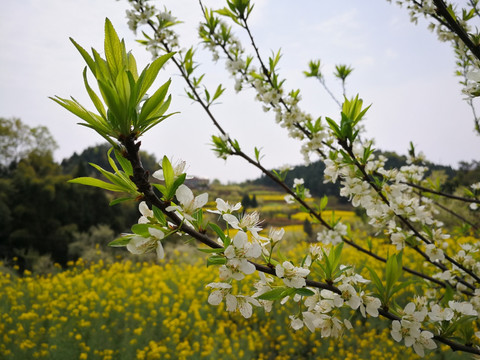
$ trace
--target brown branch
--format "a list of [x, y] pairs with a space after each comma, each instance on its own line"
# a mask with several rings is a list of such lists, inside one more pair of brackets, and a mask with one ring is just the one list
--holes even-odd
[[414, 188], [421, 190], [423, 192], [431, 193], [437, 195], [448, 198], [465, 202], [474, 203], [480, 204], [480, 200], [472, 198], [466, 198], [433, 190], [419, 185], [407, 182], [400, 182]]
[[[258, 168], [263, 173], [282, 188], [287, 193], [294, 197], [297, 202], [309, 211], [310, 214], [315, 218], [324, 226], [330, 230], [333, 229], [325, 220], [294, 192], [282, 181], [281, 181], [269, 171], [262, 166], [259, 162], [255, 161], [243, 152], [237, 149], [232, 155], [236, 155], [241, 157], [249, 163]], [[195, 98], [197, 103], [199, 103], [213, 123], [222, 134], [226, 136], [226, 133], [210, 110], [209, 106], [205, 104], [198, 93], [181, 65], [175, 57], [171, 57], [172, 60], [180, 72], [181, 75], [187, 84]], [[384, 258], [358, 245], [354, 241], [342, 236], [342, 240], [349, 245], [369, 256], [386, 264], [387, 259]], [[448, 287], [446, 283], [432, 277], [409, 268], [403, 265], [403, 270], [411, 274], [432, 282], [444, 288]], [[165, 42], [161, 42], [166, 51], [170, 52], [169, 45]], [[157, 33], [157, 30], [152, 22], [147, 22], [154, 32]], [[220, 45], [228, 57], [230, 56], [224, 47]], [[289, 107], [283, 103], [287, 111], [290, 111]], [[425, 254], [423, 254], [426, 260], [431, 262]], [[415, 250], [421, 254], [424, 253], [419, 249]], [[254, 43], [253, 38], [250, 33], [252, 43]], [[231, 139], [227, 140], [233, 145]], [[256, 55], [260, 56], [258, 50]], [[203, 7], [201, 1], [199, 5]], [[446, 267], [441, 270], [445, 271]], [[465, 282], [467, 287], [469, 284]], [[469, 291], [465, 293], [471, 294]], [[241, 74], [245, 76], [246, 74]]]
[[478, 228], [476, 225], [457, 213], [451, 210], [445, 206], [439, 203], [440, 202], [433, 201], [433, 204], [451, 215], [458, 218], [459, 219], [463, 222], [466, 223], [476, 230], [478, 230]]
[[[361, 172], [364, 180], [373, 188], [382, 201], [388, 206], [391, 204], [382, 192], [366, 172], [364, 166], [358, 162], [350, 144], [349, 146], [345, 140], [337, 140], [351, 158], [354, 164]], [[426, 238], [402, 215], [395, 214], [396, 217], [409, 229], [413, 232], [415, 236], [427, 244], [432, 244], [432, 242]], [[473, 278], [478, 283], [480, 283], [480, 278], [470, 270], [466, 268], [455, 260], [446, 254], [444, 254], [446, 260], [455, 265]], [[416, 246], [412, 248], [430, 263], [444, 271], [449, 269], [442, 263], [435, 261], [431, 261], [427, 255]], [[455, 278], [464, 285], [473, 290], [476, 288], [459, 277]]]
[[450, 29], [459, 37], [470, 50], [477, 59], [480, 60], [480, 46], [474, 44], [465, 30], [452, 16], [448, 10], [446, 5], [443, 0], [432, 0], [436, 6], [437, 10], [437, 14], [443, 17], [448, 24]]
[[[131, 180], [137, 185], [138, 191], [143, 193], [146, 200], [156, 206], [176, 224], [181, 230], [200, 242], [212, 248], [221, 248], [223, 247], [207, 236], [184, 224], [182, 220], [175, 213], [166, 211], [168, 204], [156, 196], [148, 180], [149, 176], [149, 172], [144, 169], [141, 160], [139, 152], [141, 142], [136, 142], [136, 135], [134, 134], [125, 139], [119, 139], [125, 148], [124, 156], [132, 163], [133, 173]], [[448, 345], [451, 349], [480, 355], [480, 350], [473, 347], [457, 343], [439, 335], [434, 335], [435, 340]], [[312, 280], [306, 278], [306, 285], [315, 288], [329, 290], [341, 296], [342, 292], [337, 287], [333, 285]], [[252, 262], [257, 270], [271, 275], [276, 276], [275, 270], [270, 267]], [[390, 320], [400, 320], [399, 317], [385, 309], [379, 308], [379, 314]]]

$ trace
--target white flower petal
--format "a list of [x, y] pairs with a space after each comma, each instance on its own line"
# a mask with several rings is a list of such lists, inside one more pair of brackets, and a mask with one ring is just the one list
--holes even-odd
[[229, 294], [225, 296], [226, 304], [226, 310], [231, 312], [236, 310], [237, 306], [237, 298], [233, 295]]
[[198, 209], [203, 207], [208, 201], [208, 193], [204, 193], [200, 195], [199, 195], [196, 197], [195, 198], [193, 204], [194, 209]]
[[158, 229], [150, 227], [151, 228], [148, 228], [149, 233], [154, 237], [159, 240], [164, 238], [165, 235], [164, 234], [160, 229]]
[[240, 268], [240, 269], [243, 273], [247, 275], [251, 274], [255, 272], [256, 268], [253, 264], [247, 261], [242, 261]]
[[161, 181], [164, 181], [164, 177], [163, 170], [161, 169], [156, 171], [152, 174], [152, 178], [153, 177]]
[[194, 199], [194, 197], [193, 193], [186, 185], [182, 184], [183, 185], [180, 185], [176, 191], [176, 196], [179, 202], [183, 205], [187, 205], [191, 204]]
[[212, 305], [219, 305], [221, 302], [223, 298], [222, 292], [219, 290], [215, 290], [209, 295], [208, 299], [208, 303]]
[[164, 259], [165, 255], [163, 246], [161, 242], [159, 241], [157, 241], [157, 246], [156, 251], [158, 260], [160, 260]]
[[233, 240], [234, 246], [238, 249], [243, 249], [248, 242], [248, 237], [246, 233], [242, 231], [238, 231]]
[[224, 220], [231, 226], [236, 229], [239, 229], [238, 223], [239, 225], [239, 221], [234, 215], [228, 214], [224, 214], [223, 217]]
[[245, 318], [249, 318], [251, 317], [253, 312], [252, 305], [248, 302], [244, 300], [243, 301], [239, 301], [238, 307], [240, 312]]

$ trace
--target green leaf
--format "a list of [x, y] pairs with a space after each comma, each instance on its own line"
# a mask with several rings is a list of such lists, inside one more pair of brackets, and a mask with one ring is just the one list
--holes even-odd
[[117, 198], [111, 201], [110, 200], [109, 206], [112, 206], [117, 204], [123, 202], [135, 199], [131, 197], [120, 197], [122, 198]]
[[119, 38], [112, 24], [108, 18], [106, 18], [105, 23], [105, 40], [104, 44], [107, 63], [114, 77], [122, 70], [124, 58], [123, 60], [122, 46]]
[[116, 149], [114, 150], [115, 158], [120, 165], [123, 170], [127, 176], [133, 175], [133, 169], [131, 164], [130, 161], [123, 157], [122, 153]]
[[219, 84], [214, 95], [213, 94], [212, 102], [219, 98], [223, 93], [225, 90], [225, 88], [222, 88], [222, 84]]
[[165, 186], [161, 184], [152, 184], [154, 187], [158, 189], [165, 198], [167, 198], [167, 190]]
[[95, 62], [92, 58], [88, 53], [88, 52], [81, 47], [78, 43], [76, 43], [74, 39], [70, 37], [69, 39], [80, 53], [81, 55], [84, 59], [94, 76], [96, 76], [96, 66]]
[[107, 152], [107, 158], [110, 165], [114, 172], [117, 173], [119, 172], [118, 168], [115, 163], [111, 156], [111, 151], [112, 153], [113, 148], [110, 148]]
[[328, 195], [327, 197], [326, 195], [322, 197], [320, 203], [320, 211], [323, 211], [326, 207], [328, 203]]
[[226, 249], [222, 248], [197, 248], [197, 250], [198, 250], [205, 253], [221, 253]]
[[213, 223], [209, 223], [209, 227], [217, 234], [224, 244], [225, 244], [226, 240], [226, 236], [223, 230], [217, 225]]
[[165, 185], [166, 189], [167, 187], [167, 192], [169, 189], [173, 185], [174, 179], [174, 171], [172, 166], [169, 160], [166, 156], [164, 156], [162, 162], [162, 169], [164, 177]]
[[150, 231], [149, 233], [149, 228], [154, 227], [150, 224], [134, 224], [131, 228], [132, 232], [143, 237], [148, 238], [151, 236]]
[[163, 101], [166, 97], [171, 80], [169, 80], [161, 86], [151, 97], [147, 99], [143, 105], [140, 113], [139, 122], [142, 124], [156, 113], [161, 107], [164, 104]]
[[138, 79], [138, 75], [137, 66], [135, 58], [131, 52], [130, 51], [127, 55], [127, 69], [132, 75], [135, 81], [139, 80]]
[[88, 83], [86, 71], [88, 69], [85, 67], [83, 74], [84, 82], [87, 92], [89, 95], [95, 107], [101, 116], [105, 119], [106, 119], [106, 113], [103, 104], [97, 95], [91, 88]]
[[175, 194], [178, 187], [184, 183], [186, 178], [186, 173], [182, 174], [176, 178], [172, 186], [169, 190], [168, 195], [168, 199], [169, 199], [173, 198]]
[[445, 288], [444, 291], [445, 291], [440, 301], [440, 304], [445, 307], [447, 307], [449, 301], [453, 300], [454, 298], [455, 292], [451, 286], [447, 283]]
[[165, 216], [161, 210], [157, 207], [154, 204], [152, 207], [152, 210], [154, 214], [155, 219], [163, 226], [165, 226], [167, 223]]
[[140, 77], [142, 80], [138, 82], [141, 84], [137, 97], [137, 101], [138, 103], [146, 93], [153, 83], [157, 76], [159, 71], [168, 60], [175, 55], [175, 51], [162, 56], [158, 58], [151, 64], [145, 68]]
[[124, 192], [130, 193], [133, 195], [139, 195], [136, 186], [132, 181], [132, 180], [128, 178], [121, 173], [114, 174], [105, 170], [96, 164], [91, 163], [89, 164], [100, 172], [109, 180], [114, 184], [122, 188]]
[[134, 235], [129, 234], [129, 235], [118, 238], [108, 243], [108, 246], [113, 247], [123, 247], [127, 245], [130, 241], [133, 236]]
[[262, 295], [258, 296], [257, 299], [262, 300], [267, 300], [271, 301], [284, 298], [285, 297], [294, 294], [296, 289], [285, 287], [278, 287], [262, 294]]
[[124, 192], [126, 191], [123, 187], [100, 180], [95, 178], [87, 177], [81, 177], [73, 179], [72, 179], [67, 182], [72, 183], [73, 183], [85, 185], [90, 186], [97, 187], [111, 191], [118, 192]]
[[295, 293], [302, 296], [312, 296], [316, 293], [315, 292], [309, 289], [305, 288], [297, 288], [296, 290], [295, 288]]
[[326, 117], [326, 120], [329, 126], [333, 131], [335, 136], [341, 139], [343, 139], [342, 137], [342, 133], [337, 123], [332, 119], [328, 117]]
[[211, 265], [221, 265], [226, 264], [227, 260], [224, 256], [214, 255], [207, 258], [207, 267]]
[[381, 299], [385, 298], [384, 297], [385, 292], [385, 288], [382, 283], [382, 282], [374, 270], [370, 267], [366, 265], [364, 266], [369, 270], [371, 277], [373, 285], [375, 286]]

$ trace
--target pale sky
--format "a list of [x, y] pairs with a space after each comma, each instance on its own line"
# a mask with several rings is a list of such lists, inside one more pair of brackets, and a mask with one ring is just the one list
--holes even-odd
[[[280, 75], [286, 79], [286, 90], [301, 88], [303, 100], [299, 105], [313, 115], [338, 119], [339, 110], [319, 84], [301, 75], [310, 59], [321, 59], [328, 83], [339, 97], [340, 87], [331, 74], [335, 64], [341, 63], [353, 66], [355, 70], [347, 81], [347, 95], [359, 94], [367, 104], [372, 104], [364, 124], [367, 130], [366, 137], [375, 138], [377, 148], [405, 154], [410, 140], [433, 162], [456, 166], [460, 160], [479, 160], [480, 137], [474, 134], [471, 111], [463, 100], [457, 78], [453, 76], [455, 59], [449, 45], [439, 42], [422, 21], [416, 26], [409, 22], [407, 11], [383, 0], [329, 2], [314, 0], [294, 2], [286, 0], [258, 0], [252, 15], [251, 27], [264, 57], [281, 48], [283, 55], [280, 64]], [[126, 1], [102, 0], [24, 0], [20, 1], [3, 1], [0, 17], [0, 117], [18, 117], [31, 126], [46, 125], [60, 146], [54, 157], [60, 160], [103, 140], [90, 130], [78, 125], [75, 117], [49, 99], [48, 96], [74, 97], [89, 108], [93, 109], [83, 85], [82, 73], [85, 63], [68, 39], [72, 37], [86, 49], [93, 47], [103, 53], [103, 29], [105, 17], [110, 18], [120, 37], [125, 38], [127, 49], [132, 49], [140, 69], [151, 61], [150, 53], [134, 41], [137, 37], [126, 26], [125, 11], [129, 6]], [[210, 149], [210, 136], [218, 133], [198, 105], [193, 104], [183, 93], [184, 82], [170, 65], [158, 75], [161, 83], [172, 77], [172, 110], [181, 112], [166, 120], [142, 139], [143, 148], [160, 158], [165, 155], [186, 160], [192, 175], [235, 182], [258, 177], [260, 172], [239, 159], [217, 159]], [[298, 142], [291, 139], [275, 122], [273, 113], [264, 113], [251, 90], [236, 94], [233, 89], [233, 82], [221, 61], [212, 65], [210, 53], [201, 49], [198, 59], [202, 64], [198, 70], [207, 73], [206, 80], [212, 88], [221, 82], [228, 88], [219, 105], [213, 108], [214, 114], [232, 138], [238, 139], [244, 151], [252, 155], [254, 146], [263, 148], [265, 166], [269, 168], [302, 163]], [[196, 31], [200, 17], [198, 2], [193, 0], [155, 1], [160, 9], [165, 4], [183, 23], [178, 28], [181, 46], [197, 45]], [[204, 0], [206, 6], [223, 7], [223, 1]], [[233, 28], [241, 39], [245, 39], [239, 28]]]

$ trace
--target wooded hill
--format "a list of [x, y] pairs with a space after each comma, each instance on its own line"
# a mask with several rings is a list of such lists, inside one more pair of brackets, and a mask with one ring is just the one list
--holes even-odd
[[[108, 205], [114, 194], [94, 188], [68, 183], [69, 179], [81, 176], [98, 176], [98, 172], [87, 163], [96, 163], [105, 169], [110, 170], [106, 155], [110, 145], [104, 144], [85, 149], [81, 154], [75, 154], [58, 164], [53, 159], [51, 151], [39, 151], [32, 149], [21, 158], [15, 157], [8, 165], [0, 165], [0, 248], [1, 260], [8, 260], [18, 256], [26, 269], [30, 267], [29, 259], [48, 254], [52, 261], [63, 265], [79, 256], [77, 252], [79, 239], [91, 237], [94, 232], [100, 229], [107, 242], [120, 233], [128, 230], [131, 225], [136, 222], [139, 216], [136, 203], [130, 202], [118, 205], [113, 208]], [[330, 205], [346, 203], [346, 199], [338, 197], [339, 184], [323, 184], [323, 175], [324, 166], [320, 161], [307, 166], [297, 166], [287, 174], [286, 183], [291, 186], [294, 178], [305, 178], [305, 185], [315, 197], [326, 195], [332, 198]], [[460, 163], [460, 168], [456, 170], [451, 167], [432, 164], [428, 164], [435, 177], [444, 176], [442, 189], [447, 192], [452, 192], [460, 186], [467, 186], [480, 180], [480, 162]], [[406, 164], [406, 158], [393, 153], [381, 153], [388, 158], [387, 167], [397, 167]], [[146, 168], [152, 171], [158, 169], [159, 165], [154, 155], [142, 153], [143, 161]], [[251, 185], [267, 186], [277, 189], [275, 184], [265, 176], [247, 183]]]

